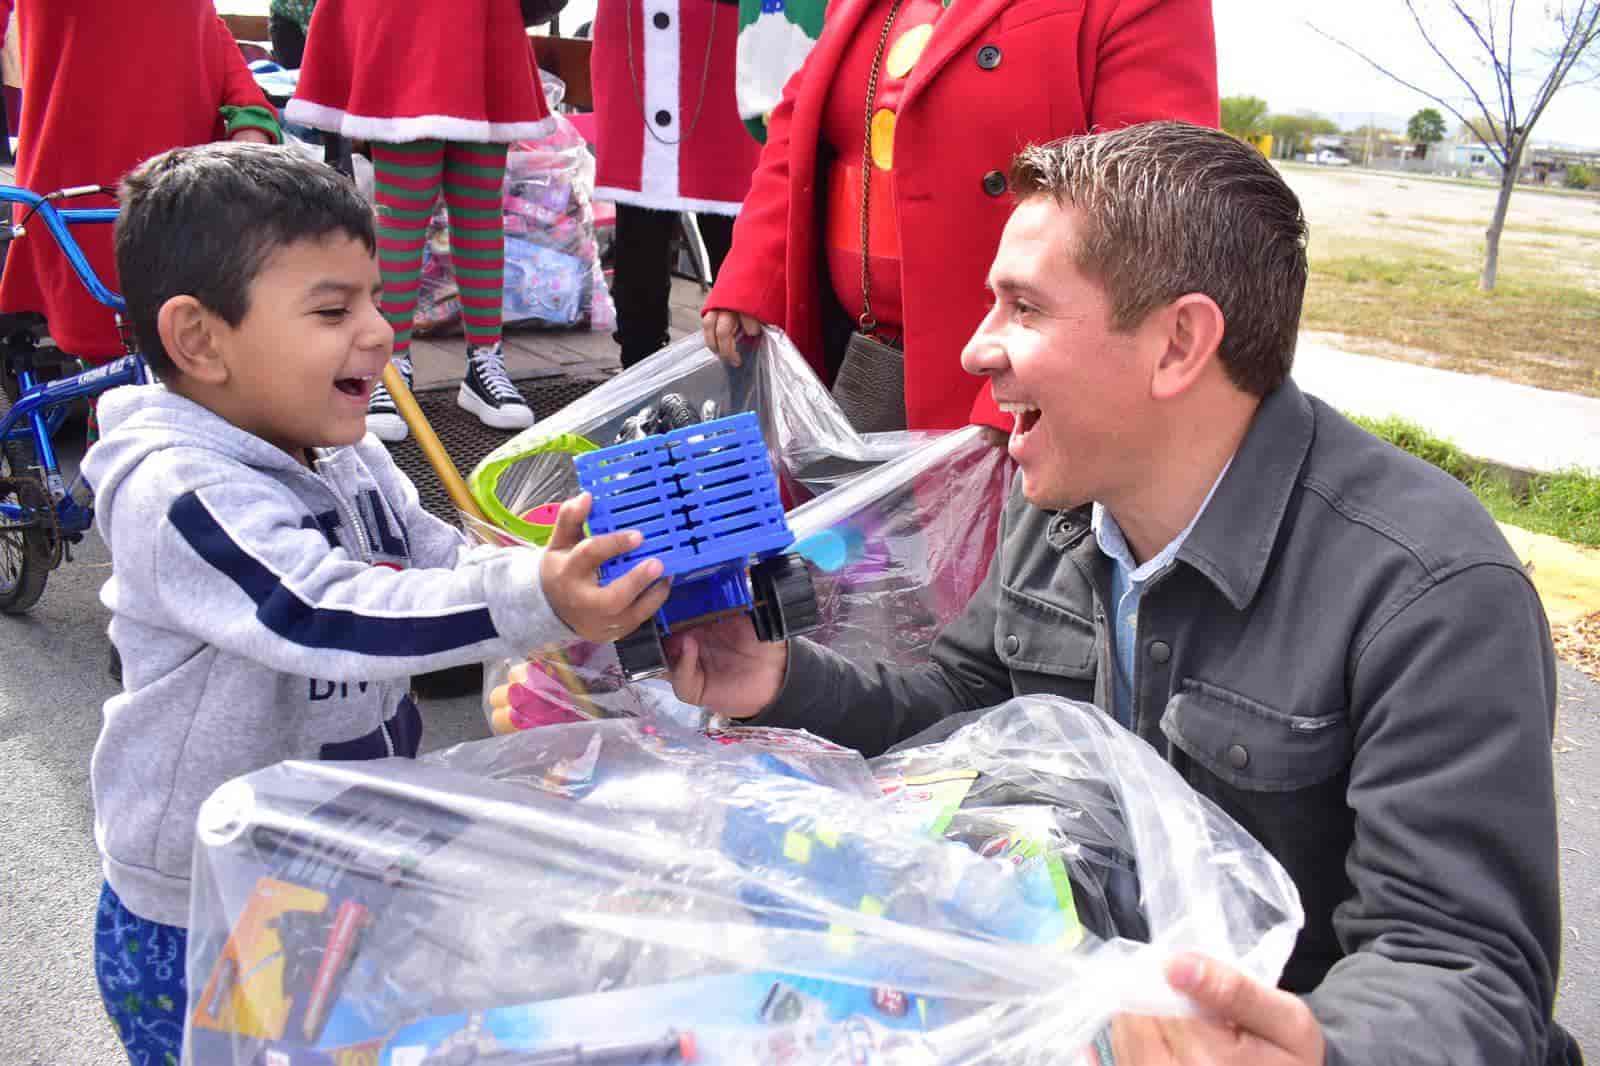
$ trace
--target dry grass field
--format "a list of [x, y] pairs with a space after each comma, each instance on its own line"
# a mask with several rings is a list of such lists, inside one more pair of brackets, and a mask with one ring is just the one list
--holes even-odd
[[1501, 247], [1497, 290], [1484, 294], [1476, 287], [1496, 191], [1491, 185], [1288, 163], [1281, 170], [1302, 201], [1311, 229], [1310, 278], [1303, 324], [1307, 329], [1338, 335], [1337, 343], [1351, 350], [1497, 377], [1541, 387], [1600, 397], [1600, 197], [1519, 187], [1513, 196]]

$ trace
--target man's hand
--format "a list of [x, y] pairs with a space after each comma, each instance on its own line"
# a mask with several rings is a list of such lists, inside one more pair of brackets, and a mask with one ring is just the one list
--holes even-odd
[[702, 315], [702, 325], [705, 344], [725, 362], [735, 367], [741, 366], [742, 360], [740, 348], [741, 338], [759, 336], [763, 324], [753, 316], [738, 312], [725, 310], [709, 310]]
[[671, 636], [665, 646], [670, 666], [669, 679], [679, 700], [736, 718], [752, 717], [776, 699], [784, 680], [788, 659], [787, 642], [767, 643], [758, 640], [749, 616], [742, 614]]
[[1191, 953], [1174, 958], [1166, 970], [1172, 988], [1190, 999], [1204, 1016], [1187, 1018], [1118, 1017], [1113, 1023], [1112, 1044], [1116, 1066], [1322, 1066], [1326, 1052], [1322, 1030], [1306, 1004], [1297, 996], [1263, 984], [1230, 967]]
[[230, 137], [230, 141], [269, 144], [275, 143], [271, 135], [258, 127], [244, 127], [235, 131]]
[[583, 537], [583, 528], [592, 504], [592, 495], [585, 493], [562, 504], [541, 562], [540, 581], [554, 612], [583, 639], [596, 643], [613, 642], [633, 631], [660, 608], [670, 592], [670, 582], [656, 582], [664, 569], [659, 559], [647, 559], [607, 586], [599, 585], [599, 564], [637, 547], [644, 539], [638, 531], [621, 531], [597, 537]]

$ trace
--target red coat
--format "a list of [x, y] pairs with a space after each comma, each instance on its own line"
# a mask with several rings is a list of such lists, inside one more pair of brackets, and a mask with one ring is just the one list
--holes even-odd
[[314, 10], [296, 93], [285, 109], [286, 120], [360, 139], [400, 144], [426, 139], [476, 143], [506, 143], [545, 136], [553, 126], [516, 0], [320, 0]]
[[597, 198], [662, 210], [689, 210], [734, 215], [745, 197], [761, 149], [740, 120], [734, 95], [739, 10], [736, 5], [704, 0], [600, 0], [594, 21], [591, 75], [597, 122]]
[[[907, 420], [912, 429], [950, 429], [972, 421], [1007, 427], [982, 382], [960, 369], [959, 354], [986, 312], [985, 277], [1013, 202], [998, 183], [1021, 145], [1166, 117], [1216, 127], [1219, 113], [1211, 0], [958, 0], [941, 18], [902, 95], [894, 138], [895, 205], [901, 248]], [[824, 375], [820, 312], [825, 277], [817, 196], [819, 132], [825, 100], [845, 47], [858, 35], [875, 39], [880, 26], [863, 21], [874, 0], [833, 0], [817, 45], [787, 87], [769, 125], [769, 138], [734, 233], [734, 242], [705, 307], [740, 311], [783, 327], [820, 375]]]
[[[103, 184], [115, 187], [126, 172], [145, 159], [167, 149], [219, 139], [227, 132], [218, 109], [224, 105], [270, 107], [210, 0], [69, 0], [18, 0], [18, 24], [24, 77], [16, 183], [41, 193], [72, 185]], [[10, 247], [0, 291], [0, 311], [42, 311], [61, 350], [97, 361], [122, 354], [112, 313], [90, 297], [41, 226]], [[117, 291], [110, 225], [75, 226], [74, 233], [100, 278]], [[114, 207], [114, 199], [108, 196], [73, 200], [68, 207]]]

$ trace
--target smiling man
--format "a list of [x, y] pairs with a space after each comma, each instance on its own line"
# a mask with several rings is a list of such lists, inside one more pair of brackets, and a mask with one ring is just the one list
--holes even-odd
[[1274, 853], [1300, 888], [1307, 919], [1279, 988], [1267, 988], [1206, 959], [1175, 959], [1168, 978], [1207, 1012], [1197, 1020], [1119, 1019], [1113, 1036], [1119, 1063], [1359, 1064], [1434, 1063], [1535, 1066], [1582, 1061], [1551, 1015], [1561, 936], [1553, 776], [1554, 657], [1539, 598], [1490, 518], [1458, 482], [1364, 433], [1288, 379], [1306, 278], [1306, 225], [1295, 196], [1258, 152], [1212, 129], [1159, 122], [1024, 150], [1012, 167], [1017, 203], [988, 278], [995, 304], [962, 355], [1017, 419], [1008, 446], [1021, 471], [986, 582], [919, 668], [857, 667], [813, 643], [760, 644], [743, 617], [674, 637], [669, 649], [679, 697], [756, 723], [802, 727], [870, 754], [947, 734], [972, 715], [1020, 693], [1050, 693], [1094, 703], [1144, 739]]

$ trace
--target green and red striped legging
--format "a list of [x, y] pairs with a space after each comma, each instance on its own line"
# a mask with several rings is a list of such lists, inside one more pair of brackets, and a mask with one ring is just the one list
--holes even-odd
[[501, 211], [507, 145], [424, 140], [402, 144], [371, 143], [379, 219], [377, 228], [379, 264], [384, 287], [382, 309], [395, 331], [395, 356], [408, 356], [419, 291], [423, 247], [428, 224], [441, 189], [447, 209], [453, 268], [459, 288], [464, 332], [470, 346], [494, 345], [501, 339], [504, 265], [504, 233]]

